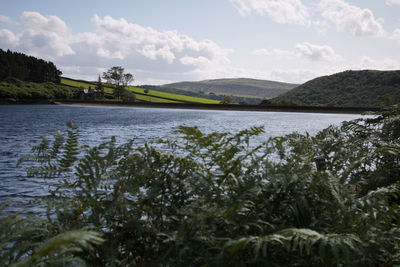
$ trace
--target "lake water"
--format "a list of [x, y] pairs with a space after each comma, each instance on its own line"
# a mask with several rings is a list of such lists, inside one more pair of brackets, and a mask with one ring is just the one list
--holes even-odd
[[271, 112], [221, 111], [142, 108], [51, 105], [2, 105], [0, 109], [0, 201], [13, 200], [27, 201], [47, 194], [49, 186], [53, 180], [38, 178], [28, 178], [23, 167], [16, 168], [16, 163], [20, 157], [29, 153], [32, 145], [40, 142], [40, 135], [52, 136], [56, 130], [66, 131], [66, 122], [71, 121], [78, 125], [81, 144], [96, 145], [103, 141], [109, 140], [111, 136], [116, 136], [118, 142], [123, 142], [133, 138], [139, 143], [143, 143], [149, 140], [172, 135], [179, 125], [198, 126], [200, 130], [207, 132], [235, 132], [255, 126], [265, 126], [265, 133], [256, 140], [261, 142], [272, 136], [278, 136], [296, 132], [315, 134], [330, 125], [338, 125], [344, 121], [359, 118], [361, 115]]

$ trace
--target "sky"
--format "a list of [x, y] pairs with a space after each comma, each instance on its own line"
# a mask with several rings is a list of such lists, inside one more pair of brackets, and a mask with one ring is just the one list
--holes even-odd
[[164, 84], [172, 82], [224, 78], [251, 78], [296, 83], [302, 83], [319, 76], [328, 75], [342, 71], [367, 69], [388, 70], [400, 69], [400, 0], [176, 0], [17, 0], [11, 1], [1, 0], [0, 19], [0, 48], [30, 55], [53, 62], [63, 72], [63, 76], [79, 79], [95, 80], [105, 71], [113, 66], [121, 66], [135, 77], [133, 84]]

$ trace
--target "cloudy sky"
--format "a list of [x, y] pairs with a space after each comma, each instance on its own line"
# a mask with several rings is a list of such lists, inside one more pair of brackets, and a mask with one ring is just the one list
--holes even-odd
[[378, 69], [383, 70], [400, 69], [400, 0], [176, 0], [56, 0], [13, 0], [3, 4], [0, 10], [0, 48], [24, 53], [53, 61], [66, 77], [96, 80], [98, 75], [112, 66], [121, 66], [134, 75], [136, 84], [162, 84], [175, 81], [246, 77], [300, 83], [319, 76], [351, 69]]

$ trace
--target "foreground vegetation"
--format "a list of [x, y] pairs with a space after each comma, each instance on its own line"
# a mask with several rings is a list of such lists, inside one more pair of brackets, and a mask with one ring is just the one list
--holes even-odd
[[340, 127], [330, 127], [313, 136], [295, 133], [270, 139], [259, 145], [252, 145], [252, 138], [263, 132], [263, 128], [254, 128], [234, 134], [224, 133], [203, 133], [196, 128], [180, 127], [176, 137], [139, 146], [132, 141], [118, 146], [114, 137], [108, 142], [92, 147], [79, 145], [79, 130], [72, 122], [67, 133], [56, 132], [52, 139], [43, 137], [41, 143], [33, 149], [33, 154], [21, 160], [21, 164], [28, 161], [29, 176], [57, 177], [60, 182], [41, 203], [47, 208], [47, 218], [23, 217], [13, 214], [0, 218], [0, 265], [33, 266], [66, 266], [70, 265], [109, 266], [201, 266], [261, 266], [391, 266], [400, 264], [400, 213], [399, 204], [400, 182], [400, 106], [378, 116], [346, 122]]
[[385, 71], [365, 70], [363, 71], [347, 71], [328, 76], [320, 77], [307, 82], [299, 86], [288, 92], [281, 95], [274, 99], [278, 101], [292, 101], [299, 104], [344, 107], [386, 107], [400, 102], [400, 71]]

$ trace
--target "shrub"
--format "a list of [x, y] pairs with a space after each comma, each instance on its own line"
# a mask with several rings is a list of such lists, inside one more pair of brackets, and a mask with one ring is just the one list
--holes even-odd
[[[80, 249], [66, 249], [64, 254], [51, 254], [51, 258], [59, 256], [61, 261], [68, 263], [66, 256], [97, 266], [159, 265], [164, 266], [204, 265], [329, 266], [347, 265], [358, 266], [392, 265], [399, 264], [400, 232], [399, 228], [400, 107], [373, 117], [344, 123], [341, 127], [331, 127], [314, 136], [295, 133], [281, 137], [272, 138], [261, 144], [254, 146], [250, 140], [264, 130], [257, 127], [234, 134], [226, 133], [204, 133], [193, 127], [180, 127], [175, 138], [139, 146], [132, 141], [117, 146], [115, 138], [94, 147], [79, 146], [79, 131], [72, 123], [66, 135], [58, 132], [52, 140], [45, 138], [34, 150], [35, 154], [21, 160], [40, 163], [28, 169], [29, 175], [52, 177], [61, 176], [63, 181], [52, 190], [47, 202], [48, 218], [28, 225], [32, 227], [52, 229], [41, 236], [30, 236], [13, 235], [7, 249], [0, 250], [1, 257], [9, 262], [35, 259], [43, 244], [77, 231], [89, 231], [93, 238], [71, 239], [74, 244], [88, 243], [92, 249], [85, 253]], [[27, 249], [18, 250], [17, 246], [34, 238], [38, 239]], [[10, 259], [12, 253], [25, 256]], [[10, 217], [2, 217], [0, 223], [7, 222]], [[50, 257], [40, 253], [42, 260]], [[4, 233], [0, 241], [4, 245]]]

